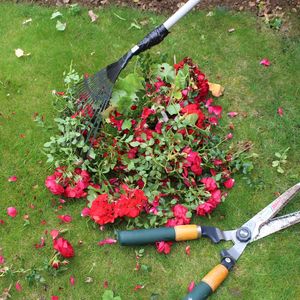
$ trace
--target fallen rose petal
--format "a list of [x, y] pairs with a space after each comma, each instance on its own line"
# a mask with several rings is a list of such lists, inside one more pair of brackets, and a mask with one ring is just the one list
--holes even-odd
[[66, 223], [70, 223], [72, 221], [72, 217], [69, 215], [61, 215], [57, 216], [57, 217], [62, 220], [62, 222]]
[[71, 286], [74, 286], [75, 284], [75, 278], [72, 276], [70, 276], [70, 282]]
[[227, 140], [228, 138], [228, 140], [233, 138], [233, 134], [232, 133], [228, 133], [226, 137]]
[[66, 203], [66, 200], [62, 199], [59, 199], [59, 202], [62, 204]]
[[271, 63], [270, 62], [267, 58], [265, 58], [261, 60], [260, 63], [262, 65], [266, 66], [266, 67], [270, 66]]
[[237, 116], [239, 114], [237, 112], [231, 111], [233, 112], [228, 112], [227, 115], [228, 116], [232, 118]]
[[35, 245], [36, 250], [37, 249], [41, 248], [45, 246], [45, 241], [44, 237], [41, 237], [40, 243]]
[[4, 264], [5, 262], [5, 261], [4, 257], [0, 255], [0, 265]]
[[117, 243], [117, 240], [110, 238], [108, 238], [103, 240], [99, 242], [98, 241], [98, 245], [102, 246], [106, 244], [113, 244]]
[[143, 289], [145, 287], [143, 285], [139, 285], [139, 284], [135, 286], [134, 291], [136, 291], [140, 289]]
[[8, 181], [11, 182], [16, 182], [18, 178], [16, 177], [18, 176], [12, 176], [8, 178]]
[[51, 300], [59, 300], [59, 297], [57, 296], [51, 296]]
[[16, 282], [15, 287], [18, 292], [21, 292], [22, 291], [22, 287], [20, 283], [18, 282]]
[[5, 224], [4, 220], [0, 219], [0, 224], [3, 225]]
[[104, 289], [105, 288], [108, 288], [109, 284], [108, 286], [108, 281], [106, 279], [103, 284]]
[[7, 211], [8, 216], [12, 217], [12, 218], [16, 217], [17, 213], [18, 213], [15, 207], [9, 207], [8, 206]]
[[281, 107], [280, 106], [277, 110], [278, 115], [281, 117], [283, 116], [283, 108]]
[[188, 246], [190, 245], [186, 246], [185, 251], [188, 256], [190, 255], [190, 246]]
[[195, 285], [195, 282], [193, 281], [189, 284], [188, 288], [188, 292], [190, 292], [194, 289]]
[[59, 231], [57, 230], [51, 230], [50, 234], [54, 240], [55, 239], [58, 237], [59, 233]]
[[81, 213], [81, 217], [88, 217], [90, 213], [90, 208], [86, 207], [82, 209]]

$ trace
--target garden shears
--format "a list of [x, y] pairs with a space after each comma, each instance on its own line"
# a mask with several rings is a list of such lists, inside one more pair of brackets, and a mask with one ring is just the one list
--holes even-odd
[[121, 245], [139, 245], [153, 243], [160, 241], [182, 241], [198, 239], [202, 237], [210, 238], [213, 243], [218, 243], [221, 241], [232, 241], [234, 244], [230, 249], [221, 251], [221, 263], [212, 269], [194, 288], [183, 300], [198, 300], [207, 299], [221, 284], [227, 277], [229, 273], [245, 249], [248, 244], [300, 222], [300, 211], [294, 212], [283, 216], [275, 217], [280, 210], [289, 203], [292, 198], [300, 191], [300, 182], [287, 190], [253, 217], [237, 229], [227, 231], [223, 231], [218, 228], [214, 227], [195, 225], [181, 225], [173, 227], [169, 227], [137, 230], [123, 231], [117, 231], [118, 240]]

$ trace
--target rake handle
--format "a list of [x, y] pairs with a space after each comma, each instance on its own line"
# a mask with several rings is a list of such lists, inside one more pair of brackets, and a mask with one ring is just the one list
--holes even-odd
[[151, 32], [139, 43], [132, 48], [131, 51], [133, 55], [136, 55], [160, 43], [169, 33], [169, 29], [174, 25], [184, 16], [198, 4], [201, 0], [190, 0], [186, 3], [177, 11], [166, 21], [161, 25], [157, 27]]

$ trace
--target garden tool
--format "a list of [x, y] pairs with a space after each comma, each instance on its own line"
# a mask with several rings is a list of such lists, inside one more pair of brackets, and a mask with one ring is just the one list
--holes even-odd
[[157, 27], [151, 32], [139, 43], [133, 47], [122, 57], [117, 61], [107, 66], [92, 76], [85, 76], [83, 80], [78, 84], [76, 97], [77, 99], [77, 109], [81, 114], [90, 118], [91, 124], [90, 128], [88, 130], [86, 138], [86, 142], [89, 143], [91, 137], [95, 137], [102, 121], [102, 112], [108, 107], [114, 85], [120, 73], [126, 66], [132, 57], [160, 43], [169, 33], [169, 29], [200, 2], [200, 0], [190, 0], [165, 22], [161, 25]]
[[234, 244], [230, 249], [221, 251], [221, 263], [212, 269], [194, 288], [183, 300], [198, 300], [207, 299], [221, 284], [227, 277], [229, 273], [245, 249], [248, 244], [258, 240], [278, 231], [300, 222], [300, 211], [295, 212], [282, 216], [274, 217], [300, 190], [300, 182], [286, 191], [277, 198], [253, 217], [237, 229], [227, 231], [223, 231], [218, 228], [205, 226], [193, 225], [183, 225], [171, 227], [138, 230], [122, 231], [117, 231], [118, 240], [121, 245], [139, 245], [157, 242], [158, 241], [180, 241], [193, 240], [202, 237], [210, 238], [213, 243], [218, 243], [221, 241], [232, 241]]

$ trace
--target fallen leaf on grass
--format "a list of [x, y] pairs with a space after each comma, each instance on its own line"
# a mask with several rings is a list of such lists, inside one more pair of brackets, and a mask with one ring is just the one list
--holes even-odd
[[65, 31], [67, 23], [63, 23], [58, 20], [57, 19], [56, 28], [58, 31]]
[[31, 22], [32, 22], [32, 18], [30, 18], [22, 22], [23, 25], [25, 25]]
[[86, 277], [85, 282], [86, 283], [92, 283], [93, 282], [93, 278], [91, 277]]
[[108, 244], [113, 244], [117, 243], [117, 240], [110, 238], [108, 238], [103, 240], [97, 243], [99, 244], [97, 245], [102, 246]]
[[16, 182], [18, 178], [16, 177], [18, 176], [12, 176], [8, 178], [8, 181], [11, 182]]
[[91, 22], [95, 22], [98, 18], [98, 14], [97, 16], [91, 9], [90, 11], [89, 9], [88, 14], [91, 20]]
[[30, 56], [32, 54], [30, 53], [25, 53], [24, 50], [23, 50], [19, 48], [17, 49], [15, 49], [15, 54], [18, 58], [26, 56]]
[[219, 84], [212, 83], [208, 82], [209, 86], [209, 90], [212, 94], [213, 96], [218, 97], [222, 96], [225, 89], [224, 87], [223, 87]]
[[52, 13], [50, 20], [51, 18], [51, 20], [57, 18], [58, 17], [62, 17], [62, 13], [58, 12], [60, 11], [55, 11], [57, 12]]

